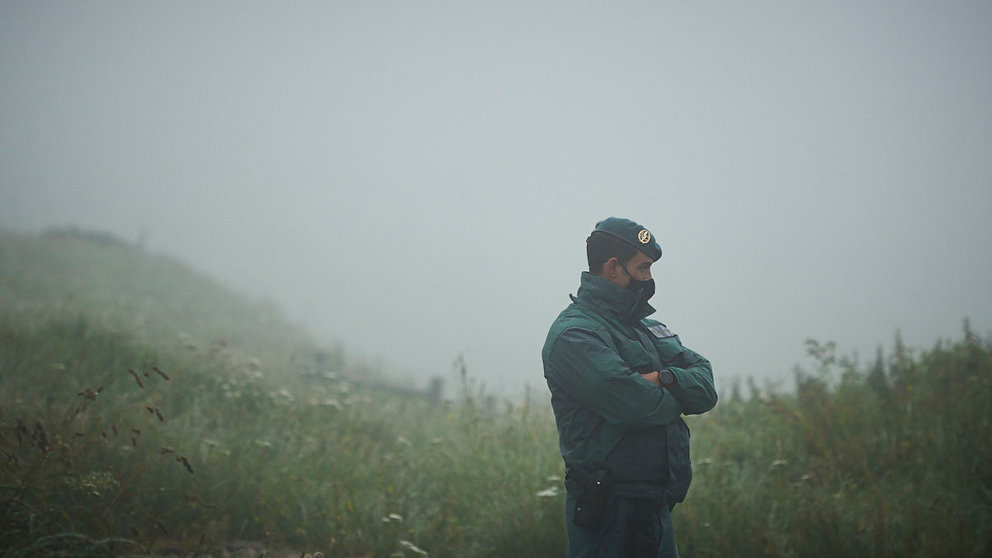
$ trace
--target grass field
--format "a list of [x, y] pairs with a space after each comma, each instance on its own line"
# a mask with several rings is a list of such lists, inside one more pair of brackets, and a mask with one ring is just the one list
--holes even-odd
[[[565, 555], [562, 473], [553, 418], [543, 391], [519, 402], [495, 401], [474, 386], [470, 368], [449, 402], [375, 385], [375, 373], [336, 350], [321, 349], [271, 307], [243, 299], [175, 261], [98, 233], [66, 230], [37, 235], [0, 234], [0, 556], [224, 555], [226, 544], [295, 556], [320, 551], [326, 556], [540, 557]], [[784, 394], [720, 384], [722, 403], [708, 415], [690, 418], [695, 479], [687, 501], [674, 514], [682, 556], [987, 556], [992, 548], [992, 344], [965, 326], [961, 338], [919, 351], [898, 343], [865, 367], [841, 358], [832, 344], [809, 342], [818, 368], [797, 374], [796, 390]]]

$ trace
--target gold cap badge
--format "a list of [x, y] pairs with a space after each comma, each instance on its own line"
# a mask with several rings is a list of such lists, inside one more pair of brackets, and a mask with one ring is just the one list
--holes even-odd
[[638, 239], [641, 244], [645, 244], [649, 243], [651, 239], [651, 235], [649, 231], [642, 229], [638, 234]]

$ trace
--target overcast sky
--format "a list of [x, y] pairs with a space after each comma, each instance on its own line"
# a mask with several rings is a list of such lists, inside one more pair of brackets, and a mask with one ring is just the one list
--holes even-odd
[[0, 226], [26, 231], [68, 225], [113, 232], [130, 241], [145, 235], [149, 249], [174, 255], [250, 297], [272, 299], [319, 338], [381, 363], [397, 375], [451, 377], [451, 362], [463, 353], [471, 373], [501, 392], [544, 386], [539, 352], [552, 319], [567, 305], [585, 266], [584, 240], [597, 220], [613, 215], [637, 219], [658, 237], [665, 255], [655, 266], [657, 315], [690, 347], [712, 359], [720, 390], [736, 376], [791, 383], [792, 367], [805, 360], [804, 339], [830, 340], [870, 361], [878, 345], [890, 347], [898, 329], [909, 344], [928, 349], [937, 339], [960, 339], [964, 317], [982, 335], [992, 330], [992, 2], [853, 2], [45, 2], [0, 0]]

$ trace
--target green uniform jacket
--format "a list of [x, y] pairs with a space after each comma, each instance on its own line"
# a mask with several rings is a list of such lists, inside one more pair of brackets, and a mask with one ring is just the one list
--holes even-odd
[[[709, 360], [682, 346], [678, 337], [659, 322], [645, 318], [655, 311], [634, 292], [586, 272], [582, 276], [578, 294], [551, 326], [542, 353], [545, 375], [550, 390], [559, 436], [560, 451], [566, 465], [575, 464], [591, 469], [608, 465], [636, 479], [615, 478], [616, 482], [659, 482], [670, 505], [683, 500], [691, 480], [691, 466], [689, 460], [689, 430], [680, 415], [705, 413], [718, 401]], [[674, 373], [678, 384], [671, 388], [658, 388], [639, 374], [668, 368]], [[627, 449], [617, 452], [621, 458], [610, 455], [626, 438], [647, 445], [642, 452], [643, 458], [630, 459], [635, 454]], [[669, 469], [665, 471], [643, 470], [652, 467]], [[617, 459], [637, 462], [617, 464]], [[665, 445], [651, 448], [652, 443]], [[576, 487], [567, 484], [570, 492]]]

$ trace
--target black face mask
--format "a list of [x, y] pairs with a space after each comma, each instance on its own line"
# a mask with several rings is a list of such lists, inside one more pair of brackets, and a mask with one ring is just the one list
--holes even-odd
[[630, 279], [626, 289], [635, 292], [639, 292], [641, 301], [645, 302], [651, 298], [655, 293], [655, 283], [653, 279], [645, 280], [637, 280], [632, 276], [623, 264], [620, 264], [621, 268], [625, 271]]

